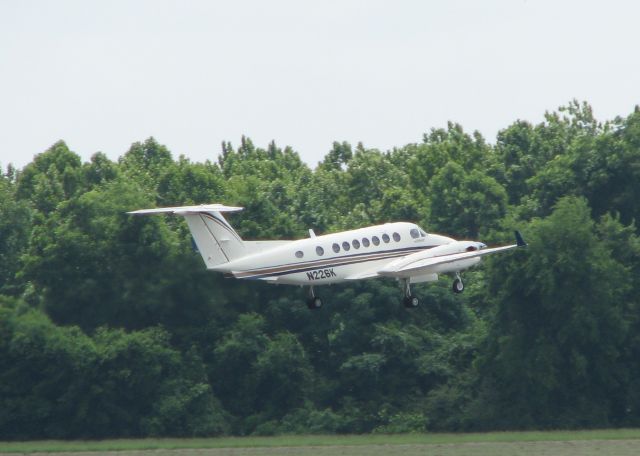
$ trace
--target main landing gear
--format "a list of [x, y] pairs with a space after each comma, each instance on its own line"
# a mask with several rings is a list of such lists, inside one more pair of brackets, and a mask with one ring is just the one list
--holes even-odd
[[456, 277], [453, 282], [452, 287], [452, 291], [457, 294], [462, 293], [464, 290], [464, 284], [458, 271], [455, 275]]
[[315, 296], [314, 290], [313, 286], [309, 286], [309, 295], [307, 301], [307, 306], [310, 310], [314, 310], [319, 309], [321, 308], [323, 304], [321, 298]]
[[404, 291], [403, 305], [407, 308], [414, 308], [418, 307], [419, 303], [419, 299], [411, 294], [410, 283], [410, 279], [402, 279], [402, 283]]
[[[418, 307], [419, 303], [419, 299], [415, 296], [411, 294], [410, 281], [409, 277], [404, 279], [401, 279], [401, 281], [404, 293], [403, 303], [404, 307], [409, 308], [414, 308]], [[464, 292], [464, 284], [462, 280], [459, 272], [455, 272], [455, 278], [452, 284], [452, 291], [457, 294]]]

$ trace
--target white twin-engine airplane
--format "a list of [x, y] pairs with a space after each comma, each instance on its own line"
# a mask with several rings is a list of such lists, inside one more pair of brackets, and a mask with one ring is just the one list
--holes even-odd
[[404, 292], [403, 305], [410, 308], [418, 306], [419, 299], [411, 294], [410, 284], [437, 281], [439, 274], [452, 273], [456, 276], [451, 287], [455, 293], [461, 293], [464, 288], [459, 272], [480, 262], [482, 256], [526, 245], [519, 231], [515, 232], [516, 244], [488, 249], [482, 242], [458, 241], [438, 234], [428, 234], [415, 224], [403, 222], [391, 223], [318, 236], [310, 229], [310, 238], [290, 241], [244, 241], [223, 217], [221, 213], [240, 211], [242, 207], [231, 207], [218, 204], [144, 209], [127, 213], [139, 215], [165, 213], [180, 215], [186, 219], [197, 248], [209, 270], [222, 272], [227, 277], [265, 281], [271, 283], [309, 286], [309, 297], [307, 304], [311, 310], [322, 307], [322, 301], [314, 292], [314, 286], [380, 277], [396, 278], [402, 283]]

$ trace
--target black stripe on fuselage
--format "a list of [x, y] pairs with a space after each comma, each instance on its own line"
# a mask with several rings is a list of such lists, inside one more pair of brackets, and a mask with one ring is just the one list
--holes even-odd
[[322, 268], [329, 268], [369, 262], [379, 260], [396, 258], [420, 251], [436, 247], [437, 245], [431, 246], [422, 246], [363, 253], [354, 254], [338, 257], [334, 257], [326, 259], [309, 261], [304, 263], [290, 263], [281, 265], [259, 268], [253, 270], [237, 272], [232, 272], [233, 276], [237, 278], [250, 279], [260, 279], [268, 277], [273, 277], [304, 272]]

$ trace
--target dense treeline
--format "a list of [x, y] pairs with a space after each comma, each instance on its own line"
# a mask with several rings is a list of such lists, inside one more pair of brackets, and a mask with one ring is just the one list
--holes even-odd
[[[5, 168], [0, 179], [0, 439], [343, 432], [383, 432], [625, 426], [640, 425], [640, 240], [635, 222], [640, 216], [640, 108], [624, 118], [598, 123], [587, 104], [573, 102], [534, 125], [520, 120], [499, 132], [495, 145], [455, 124], [425, 134], [422, 142], [384, 152], [337, 142], [315, 169], [310, 169], [293, 150], [270, 144], [263, 150], [244, 137], [237, 148], [225, 142], [217, 160], [194, 164], [182, 156], [177, 159], [153, 138], [135, 144], [115, 163], [99, 152], [86, 164], [61, 141], [37, 156], [24, 169]], [[245, 239], [305, 237], [308, 227], [322, 233], [389, 221], [415, 221], [428, 231], [498, 243], [511, 242], [513, 228], [521, 228], [530, 248], [489, 259], [481, 268], [467, 272], [465, 294], [452, 295], [449, 281], [415, 287], [423, 303], [409, 312], [401, 306], [399, 284], [387, 279], [319, 289], [327, 306], [320, 312], [310, 312], [304, 304], [303, 289], [234, 281], [206, 272], [182, 218], [132, 218], [124, 213], [137, 208], [213, 202], [245, 206], [231, 221]]]

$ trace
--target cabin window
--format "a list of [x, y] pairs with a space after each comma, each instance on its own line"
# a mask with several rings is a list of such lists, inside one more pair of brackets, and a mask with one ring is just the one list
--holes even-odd
[[469, 252], [476, 251], [477, 249], [478, 248], [474, 246], [470, 246], [466, 248], [466, 251]]
[[350, 244], [346, 241], [342, 243], [342, 247], [345, 251], [349, 251], [350, 249]]
[[317, 246], [316, 248], [316, 252], [318, 256], [323, 256], [324, 254], [324, 250], [321, 246]]
[[410, 236], [414, 239], [419, 238], [420, 236], [420, 234], [418, 230], [419, 229], [413, 228], [410, 231]]
[[302, 258], [304, 256], [303, 252], [299, 250], [295, 252], [295, 256], [298, 258]]
[[382, 236], [382, 240], [386, 243], [389, 243], [390, 242], [390, 238], [388, 234], [384, 233]]
[[399, 233], [395, 232], [394, 231], [393, 235], [392, 235], [395, 242], [399, 242], [401, 239], [401, 237]]
[[366, 237], [362, 239], [362, 244], [364, 247], [368, 247], [370, 246], [370, 242], [368, 238], [366, 238]]
[[340, 252], [340, 248], [339, 244], [335, 243], [332, 246], [332, 248], [335, 253], [339, 253]]
[[377, 236], [373, 236], [372, 239], [373, 244], [376, 246], [378, 246], [380, 243], [380, 241], [378, 237]]
[[355, 249], [359, 249], [360, 247], [360, 242], [356, 239], [355, 238], [352, 242], [352, 244], [354, 248]]

